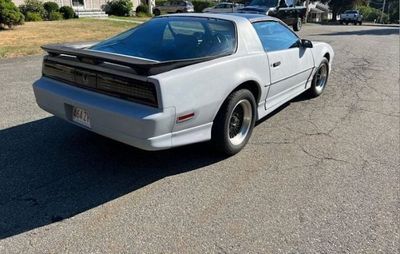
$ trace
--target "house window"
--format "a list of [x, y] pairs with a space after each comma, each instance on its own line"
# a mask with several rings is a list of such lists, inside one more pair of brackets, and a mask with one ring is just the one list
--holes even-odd
[[75, 6], [84, 6], [84, 0], [72, 0], [72, 5]]

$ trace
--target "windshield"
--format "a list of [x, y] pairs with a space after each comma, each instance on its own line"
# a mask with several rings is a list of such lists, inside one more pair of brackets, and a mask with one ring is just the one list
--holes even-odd
[[344, 13], [349, 14], [354, 14], [358, 12], [355, 10], [347, 10], [349, 11], [345, 11]]
[[160, 18], [155, 18], [139, 26], [114, 37], [99, 43], [89, 48], [92, 50], [114, 53], [160, 61], [179, 60], [233, 54], [236, 48], [236, 38], [235, 27], [233, 23], [225, 20], [204, 18], [186, 17], [164, 17]]
[[279, 4], [276, 3], [279, 1], [275, 0], [252, 0], [249, 5], [252, 6], [262, 6], [271, 7], [275, 7]]

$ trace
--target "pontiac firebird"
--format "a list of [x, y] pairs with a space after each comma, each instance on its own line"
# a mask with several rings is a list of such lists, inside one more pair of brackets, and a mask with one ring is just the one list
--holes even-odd
[[283, 104], [304, 92], [313, 97], [319, 96], [326, 87], [334, 54], [329, 44], [301, 39], [280, 20], [263, 15], [251, 14], [205, 14], [177, 14], [156, 17], [145, 23], [116, 36], [98, 43], [53, 45], [42, 46], [47, 53], [44, 58], [41, 78], [33, 84], [36, 101], [41, 108], [59, 117], [96, 133], [145, 150], [159, 150], [209, 140], [221, 152], [232, 155], [240, 151], [249, 140], [256, 120], [263, 118]]

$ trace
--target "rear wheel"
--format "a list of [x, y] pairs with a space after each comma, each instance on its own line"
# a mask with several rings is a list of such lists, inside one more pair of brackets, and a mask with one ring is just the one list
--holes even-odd
[[329, 63], [327, 59], [323, 57], [323, 59], [315, 74], [314, 75], [310, 89], [309, 88], [308, 94], [312, 97], [317, 97], [322, 94], [326, 86], [328, 80], [329, 72]]
[[161, 14], [159, 9], [154, 9], [153, 12], [155, 16], [159, 16]]
[[302, 21], [300, 17], [298, 17], [296, 21], [293, 25], [293, 30], [296, 31], [300, 31], [302, 26]]
[[233, 155], [239, 152], [247, 143], [251, 135], [256, 119], [256, 103], [253, 95], [249, 90], [243, 89], [234, 92], [227, 98], [214, 120], [212, 132], [212, 142], [217, 150], [227, 155]]

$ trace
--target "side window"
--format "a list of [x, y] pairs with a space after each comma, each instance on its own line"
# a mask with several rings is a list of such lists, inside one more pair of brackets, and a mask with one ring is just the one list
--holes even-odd
[[272, 21], [267, 21], [265, 22], [259, 22], [253, 23], [253, 27], [254, 27], [260, 39], [265, 50], [269, 52], [288, 49], [295, 47], [298, 45], [299, 38], [290, 30], [278, 22]]
[[294, 5], [294, 1], [292, 0], [287, 0], [285, 1], [287, 6], [289, 7], [293, 7]]

